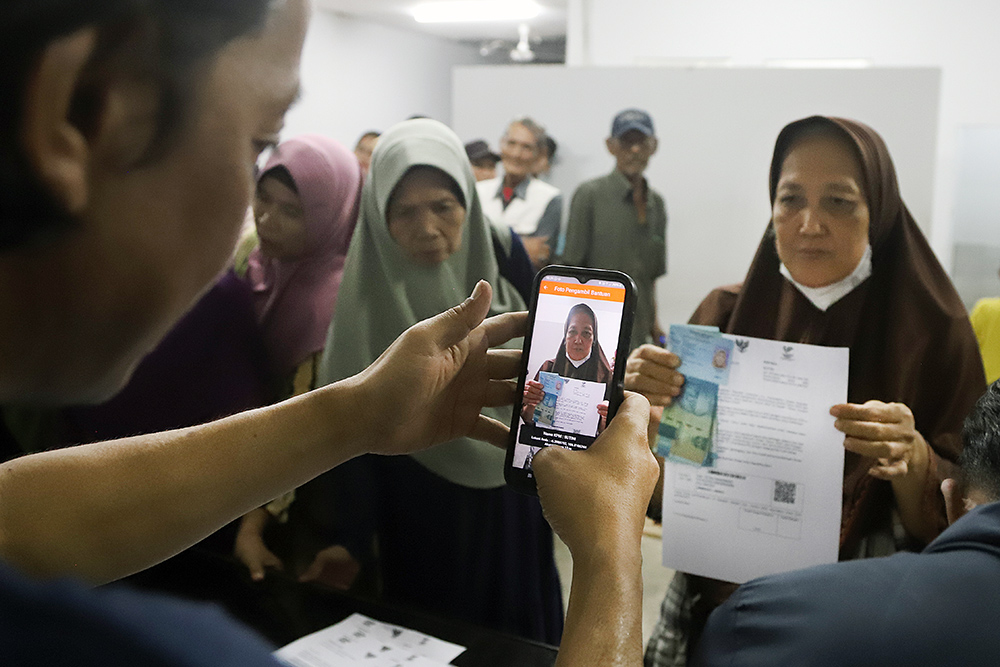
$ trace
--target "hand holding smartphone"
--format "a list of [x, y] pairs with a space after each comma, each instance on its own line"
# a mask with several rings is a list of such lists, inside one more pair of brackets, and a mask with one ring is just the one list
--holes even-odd
[[535, 279], [518, 385], [519, 404], [515, 404], [505, 466], [505, 478], [512, 488], [526, 494], [537, 494], [530, 460], [540, 448], [554, 445], [583, 450], [592, 443], [613, 417], [623, 397], [622, 386], [635, 306], [635, 284], [622, 272], [551, 265], [538, 273]]

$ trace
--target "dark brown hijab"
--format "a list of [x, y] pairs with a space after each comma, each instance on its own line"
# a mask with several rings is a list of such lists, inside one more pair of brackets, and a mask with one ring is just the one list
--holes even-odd
[[[742, 287], [717, 289], [698, 308], [691, 322], [717, 324], [724, 332], [771, 339], [850, 348], [848, 401], [859, 404], [872, 399], [906, 404], [915, 415], [916, 427], [937, 454], [927, 488], [927, 507], [939, 514], [942, 530], [946, 524], [936, 480], [959, 456], [961, 423], [986, 387], [981, 359], [968, 316], [952, 284], [901, 199], [893, 164], [882, 138], [872, 129], [856, 121], [815, 116], [790, 123], [778, 136], [770, 171], [770, 193], [772, 204], [785, 156], [802, 134], [819, 131], [841, 136], [856, 150], [870, 213], [869, 239], [872, 249], [872, 275], [861, 285], [822, 313], [780, 274], [773, 224], [769, 224]], [[845, 460], [841, 541], [841, 558], [849, 557], [865, 534], [892, 509], [890, 485], [866, 475], [874, 460], [848, 452]]]

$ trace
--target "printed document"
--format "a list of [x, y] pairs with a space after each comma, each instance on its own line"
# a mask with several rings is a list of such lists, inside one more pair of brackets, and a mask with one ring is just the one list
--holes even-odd
[[740, 583], [756, 577], [836, 561], [838, 555], [844, 453], [843, 434], [836, 430], [829, 408], [847, 400], [849, 350], [725, 335], [733, 343], [727, 384], [718, 387], [714, 467], [698, 467], [670, 460], [665, 462], [663, 504], [663, 565], [680, 571]]
[[412, 667], [445, 667], [455, 658], [464, 652], [465, 648], [413, 630], [377, 621], [361, 614], [356, 613], [341, 622], [297, 640], [274, 652], [275, 657], [291, 667], [334, 667], [354, 665], [366, 665], [372, 667], [393, 667], [397, 665], [406, 665]]
[[556, 403], [552, 427], [556, 429], [570, 433], [578, 433], [589, 436], [596, 436], [600, 417], [597, 407], [604, 399], [608, 384], [567, 378], [563, 378], [563, 387]]

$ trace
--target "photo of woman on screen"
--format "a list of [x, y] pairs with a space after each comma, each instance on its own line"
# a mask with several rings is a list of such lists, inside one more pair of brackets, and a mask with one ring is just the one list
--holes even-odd
[[557, 373], [560, 377], [596, 382], [608, 383], [613, 372], [598, 341], [598, 327], [596, 315], [590, 307], [583, 303], [579, 303], [570, 309], [564, 328], [564, 337], [554, 358], [544, 362], [540, 371]]
[[[555, 357], [543, 362], [534, 379], [525, 383], [522, 417], [526, 423], [532, 422], [535, 408], [544, 398], [543, 384], [539, 381], [540, 372], [554, 373], [563, 378], [603, 383], [607, 384], [611, 381], [612, 369], [599, 342], [597, 317], [593, 310], [583, 302], [573, 306], [569, 311], [564, 327], [563, 337]], [[607, 404], [603, 403], [596, 407], [602, 418], [606, 416]]]

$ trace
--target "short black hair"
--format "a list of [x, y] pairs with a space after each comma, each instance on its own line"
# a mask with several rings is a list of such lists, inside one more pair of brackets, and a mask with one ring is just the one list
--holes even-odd
[[1000, 379], [990, 385], [977, 402], [969, 416], [965, 420], [962, 433], [963, 449], [959, 461], [963, 471], [965, 490], [975, 489], [992, 500], [1000, 500]]
[[544, 149], [550, 162], [554, 160], [557, 151], [558, 145], [557, 143], [550, 135], [546, 134], [543, 143]]
[[[0, 39], [5, 45], [5, 57], [0, 69], [0, 112], [0, 252], [50, 236], [73, 225], [73, 221], [40, 182], [23, 151], [21, 140], [23, 102], [30, 77], [46, 47], [53, 41], [87, 27], [97, 28], [97, 46], [88, 68], [95, 71], [114, 62], [126, 62], [148, 75], [163, 88], [158, 132], [145, 157], [150, 158], [163, 148], [186, 117], [201, 63], [231, 41], [263, 26], [273, 0], [5, 0], [0, 4]], [[86, 132], [92, 130], [102, 102], [92, 91], [80, 90], [71, 108], [75, 122]]]

